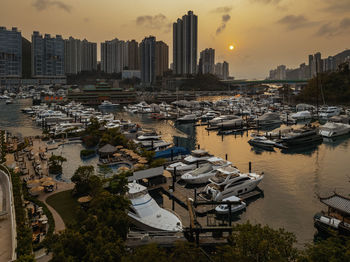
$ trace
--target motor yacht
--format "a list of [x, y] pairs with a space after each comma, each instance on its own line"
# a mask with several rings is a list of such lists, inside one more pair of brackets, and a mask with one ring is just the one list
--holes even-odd
[[155, 132], [156, 131], [152, 131], [150, 132], [146, 132], [143, 134], [137, 137], [137, 140], [141, 141], [150, 140], [158, 140], [162, 137]]
[[187, 123], [196, 122], [197, 120], [197, 116], [194, 114], [190, 114], [186, 115], [177, 119], [178, 122], [181, 123]]
[[[234, 196], [230, 196], [232, 197], [225, 198], [221, 201], [224, 202], [232, 202], [231, 207], [231, 214], [237, 213], [238, 212], [246, 208], [246, 203], [240, 199], [241, 198]], [[222, 205], [218, 205], [215, 209], [215, 212], [219, 214], [228, 214], [230, 210], [229, 205], [227, 204], [220, 204]]]
[[298, 129], [293, 129], [288, 133], [281, 137], [282, 139], [282, 144], [287, 147], [298, 146], [307, 146], [311, 144], [315, 144], [321, 142], [322, 142], [322, 138], [318, 133], [318, 129], [314, 127], [306, 126], [305, 126]]
[[232, 196], [237, 196], [251, 191], [255, 189], [258, 184], [260, 183], [264, 176], [263, 174], [249, 173], [241, 174], [238, 169], [232, 166], [228, 166], [223, 168], [219, 168], [214, 176], [209, 179], [211, 183], [206, 186], [201, 194], [208, 200], [221, 201], [226, 198]]
[[327, 119], [333, 116], [341, 115], [340, 114], [340, 110], [339, 108], [334, 106], [330, 106], [325, 108], [320, 111], [319, 116], [322, 119]]
[[109, 101], [106, 100], [104, 101], [97, 107], [102, 108], [113, 108], [119, 106], [119, 104], [114, 104]]
[[252, 146], [259, 147], [264, 149], [271, 150], [273, 149], [276, 144], [276, 142], [272, 140], [268, 139], [264, 136], [257, 136], [259, 135], [255, 136], [247, 142]]
[[301, 112], [297, 112], [291, 115], [291, 119], [292, 118], [296, 120], [302, 120], [311, 119], [312, 117], [311, 113], [308, 111], [299, 111]]
[[330, 138], [338, 136], [345, 135], [350, 133], [350, 125], [341, 123], [339, 123], [328, 122], [322, 126], [319, 127], [319, 134], [324, 137]]
[[282, 121], [279, 114], [272, 112], [268, 112], [259, 117], [255, 120], [258, 126], [266, 126], [277, 125], [282, 123]]
[[240, 117], [236, 115], [221, 115], [221, 116], [213, 118], [212, 120], [209, 120], [209, 124], [213, 126], [219, 125], [225, 121], [239, 119]]
[[221, 158], [216, 157], [212, 157], [212, 158], [207, 159], [207, 163], [196, 169], [185, 173], [181, 177], [182, 180], [189, 184], [198, 184], [207, 183], [209, 178], [215, 175], [217, 169], [231, 165], [232, 163]]
[[212, 155], [208, 153], [208, 151], [201, 149], [197, 149], [199, 150], [193, 150], [190, 155], [184, 158], [183, 161], [174, 163], [169, 165], [166, 169], [168, 171], [173, 173], [176, 167], [176, 171], [178, 175], [179, 174], [190, 171], [196, 168], [197, 168], [203, 164], [206, 163], [209, 158], [213, 157]]
[[131, 203], [128, 213], [128, 215], [134, 225], [143, 230], [150, 231], [160, 231], [177, 232], [182, 231], [182, 223], [176, 214], [160, 207], [152, 197], [147, 193], [147, 188], [135, 182], [127, 184], [129, 189], [127, 196], [130, 199]]

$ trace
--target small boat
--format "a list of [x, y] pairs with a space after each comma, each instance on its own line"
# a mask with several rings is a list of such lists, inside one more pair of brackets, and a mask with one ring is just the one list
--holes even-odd
[[269, 150], [273, 150], [273, 149], [276, 144], [276, 142], [266, 138], [265, 136], [254, 136], [253, 138], [248, 141], [248, 143], [252, 146], [258, 147]]
[[301, 112], [297, 112], [291, 115], [291, 119], [292, 118], [296, 120], [302, 120], [311, 119], [312, 117], [311, 113], [308, 111], [299, 111]]
[[109, 101], [106, 100], [104, 101], [97, 107], [102, 108], [111, 108], [119, 106], [119, 104], [114, 104]]
[[259, 117], [255, 120], [258, 127], [259, 126], [268, 126], [282, 124], [282, 121], [279, 114], [272, 112], [268, 112]]
[[305, 126], [298, 129], [294, 129], [289, 133], [285, 134], [282, 138], [282, 144], [287, 147], [302, 146], [308, 146], [314, 144], [320, 143], [322, 142], [322, 138], [318, 133], [318, 129], [314, 127], [306, 126]]
[[[222, 200], [222, 202], [233, 202], [231, 205], [231, 214], [237, 213], [238, 212], [246, 208], [246, 203], [240, 199], [241, 198], [235, 196], [231, 196]], [[228, 214], [230, 209], [230, 208], [228, 204], [220, 204], [222, 205], [218, 205], [215, 209], [215, 212], [219, 214]]]
[[13, 100], [12, 99], [8, 99], [4, 102], [7, 104], [13, 104]]
[[182, 123], [189, 123], [196, 122], [197, 120], [197, 116], [194, 114], [188, 114], [190, 115], [186, 115], [177, 119], [177, 122]]
[[153, 131], [151, 132], [147, 132], [137, 137], [137, 138], [139, 141], [152, 140], [158, 140], [162, 137], [155, 132]]
[[129, 189], [127, 196], [130, 199], [131, 203], [128, 213], [128, 215], [134, 225], [143, 230], [150, 231], [158, 231], [177, 232], [182, 231], [182, 223], [176, 214], [168, 210], [161, 208], [151, 196], [147, 193], [147, 188], [135, 182], [127, 184]]

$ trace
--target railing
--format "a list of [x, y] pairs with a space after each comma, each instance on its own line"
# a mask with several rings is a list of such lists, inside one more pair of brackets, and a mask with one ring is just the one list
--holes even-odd
[[11, 257], [12, 257], [11, 261], [15, 261], [17, 258], [16, 250], [17, 246], [17, 244], [16, 237], [17, 239], [16, 219], [13, 197], [13, 192], [12, 188], [11, 175], [8, 169], [2, 164], [0, 164], [0, 170], [4, 172], [7, 178], [9, 186], [9, 193], [10, 197], [9, 202], [10, 200], [11, 218], [11, 223], [12, 247], [12, 253]]

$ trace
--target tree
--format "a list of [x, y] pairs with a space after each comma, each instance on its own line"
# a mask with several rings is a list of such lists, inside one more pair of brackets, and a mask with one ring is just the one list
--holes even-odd
[[173, 251], [171, 252], [170, 259], [173, 262], [184, 262], [182, 261], [191, 262], [207, 262], [208, 258], [201, 252], [201, 250], [192, 243], [191, 243], [179, 241], [175, 243], [175, 247]]
[[277, 261], [296, 261], [298, 257], [298, 250], [292, 246], [296, 243], [296, 238], [294, 234], [287, 232], [283, 229], [275, 230], [267, 226], [253, 225], [248, 222], [242, 225], [238, 224], [234, 226], [232, 234], [228, 239], [229, 245], [221, 248], [219, 252], [218, 261], [258, 262]]
[[49, 167], [49, 172], [53, 174], [61, 174], [62, 172], [62, 168], [63, 162], [66, 162], [67, 160], [67, 159], [61, 156], [57, 155], [52, 155], [49, 159], [48, 163]]
[[306, 249], [303, 253], [302, 257], [299, 262], [337, 262], [350, 261], [350, 237], [344, 237], [338, 236], [334, 237], [328, 239], [316, 242], [313, 244], [309, 244]]
[[168, 262], [168, 258], [166, 252], [155, 244], [150, 244], [135, 249], [133, 253], [123, 257], [122, 261], [125, 262], [137, 262], [141, 261], [146, 262], [155, 262], [153, 261], [162, 262]]
[[90, 179], [94, 174], [94, 167], [92, 166], [79, 166], [72, 177], [71, 180], [75, 185], [74, 191], [78, 196], [85, 195], [89, 194], [91, 190], [91, 186]]

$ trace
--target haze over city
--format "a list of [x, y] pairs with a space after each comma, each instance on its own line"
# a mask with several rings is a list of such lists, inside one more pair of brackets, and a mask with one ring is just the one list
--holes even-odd
[[[7, 27], [18, 27], [24, 37], [30, 39], [33, 31], [39, 31], [44, 34], [49, 33], [53, 35], [60, 34], [65, 38], [72, 36], [98, 43], [98, 60], [100, 60], [99, 43], [116, 37], [123, 40], [135, 39], [140, 42], [145, 36], [152, 35], [167, 43], [172, 51], [172, 24], [188, 10], [193, 10], [198, 17], [198, 51], [211, 47], [216, 50], [216, 61], [227, 60], [230, 64], [230, 74], [236, 78], [265, 78], [270, 70], [280, 64], [284, 64], [290, 68], [298, 67], [300, 63], [307, 62], [307, 55], [320, 51], [324, 57], [338, 53], [347, 48], [350, 37], [350, 20], [348, 16], [350, 9], [350, 0], [337, 1], [313, 0], [308, 1], [292, 0], [252, 0], [240, 1], [224, 0], [214, 1], [182, 0], [176, 1], [142, 0], [120, 1], [102, 0], [98, 1], [84, 0], [69, 1], [65, 0], [2, 0], [0, 14], [0, 24]], [[169, 62], [172, 63], [172, 52], [169, 51]], [[229, 45], [234, 45], [234, 49], [230, 50]]]

